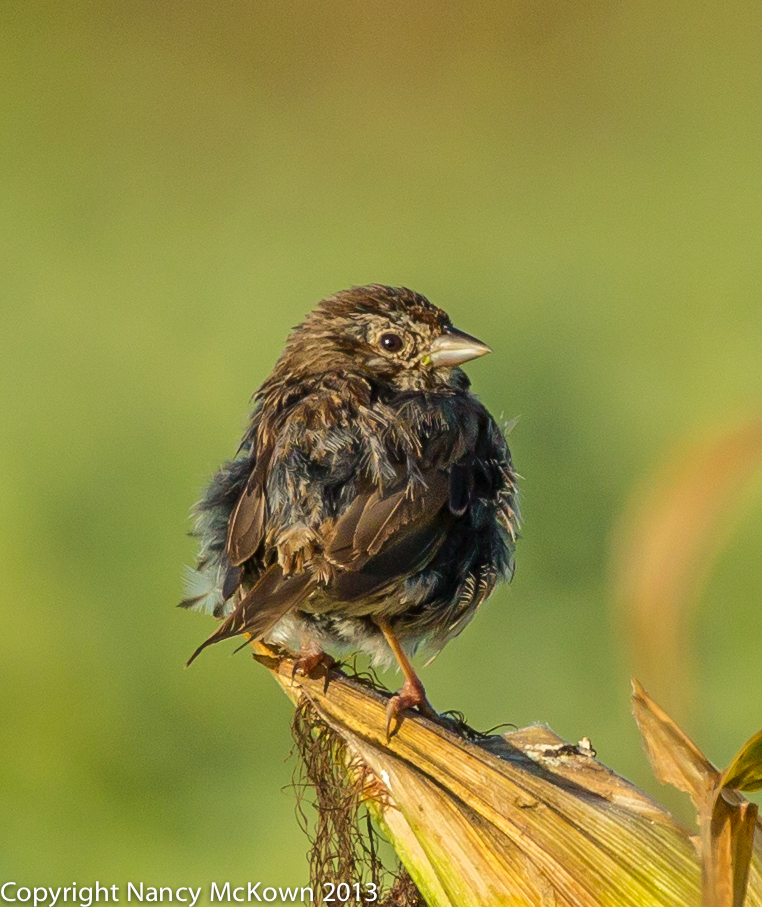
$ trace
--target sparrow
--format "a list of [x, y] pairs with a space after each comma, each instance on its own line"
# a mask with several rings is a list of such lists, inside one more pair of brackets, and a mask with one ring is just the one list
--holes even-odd
[[388, 702], [387, 732], [398, 713], [413, 706], [430, 717], [437, 716], [409, 659], [422, 647], [436, 654], [467, 625], [500, 579], [512, 578], [518, 525], [516, 476], [503, 430], [473, 393], [461, 365], [492, 351], [486, 344], [452, 326], [449, 316], [421, 295], [403, 287], [371, 285], [348, 289], [321, 301], [292, 332], [272, 372], [253, 396], [253, 410], [236, 456], [220, 466], [195, 508], [195, 534], [200, 542], [197, 566], [189, 574], [183, 607], [212, 613], [221, 623], [190, 657], [189, 664], [210, 644], [241, 635], [280, 647], [296, 655], [296, 672], [309, 673], [333, 654], [365, 653], [378, 665], [395, 658], [404, 675], [404, 685]]

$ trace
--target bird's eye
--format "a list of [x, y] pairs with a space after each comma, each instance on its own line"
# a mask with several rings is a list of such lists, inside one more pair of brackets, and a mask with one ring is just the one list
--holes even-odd
[[393, 353], [401, 350], [403, 346], [403, 342], [401, 337], [394, 333], [385, 333], [380, 337], [379, 344], [385, 351]]

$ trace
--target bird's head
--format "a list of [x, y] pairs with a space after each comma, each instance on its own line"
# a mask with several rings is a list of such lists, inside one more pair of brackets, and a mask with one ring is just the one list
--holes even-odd
[[362, 374], [402, 390], [431, 388], [449, 385], [463, 385], [465, 378], [457, 366], [492, 351], [487, 345], [452, 326], [449, 316], [421, 295], [405, 288], [370, 285], [346, 290], [324, 300], [293, 331], [276, 370], [305, 375], [339, 370]]

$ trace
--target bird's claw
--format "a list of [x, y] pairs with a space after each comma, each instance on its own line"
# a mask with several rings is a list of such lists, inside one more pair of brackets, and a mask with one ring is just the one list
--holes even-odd
[[312, 677], [321, 667], [322, 673], [326, 674], [337, 665], [336, 660], [326, 653], [321, 651], [303, 654], [294, 661], [292, 669], [292, 679], [297, 676]]
[[386, 734], [388, 742], [398, 729], [399, 725], [398, 717], [404, 710], [415, 707], [421, 715], [438, 723], [440, 720], [439, 716], [427, 699], [424, 688], [420, 681], [416, 682], [406, 680], [403, 686], [389, 701], [386, 711]]

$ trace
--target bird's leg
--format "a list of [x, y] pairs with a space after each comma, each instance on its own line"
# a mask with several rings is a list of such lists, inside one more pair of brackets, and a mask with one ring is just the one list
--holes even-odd
[[391, 737], [392, 724], [399, 713], [408, 708], [415, 707], [426, 717], [432, 720], [439, 721], [439, 716], [428, 701], [425, 690], [412, 665], [397, 638], [388, 621], [382, 618], [374, 618], [384, 636], [405, 677], [403, 687], [390, 699], [386, 713], [387, 722], [386, 726], [387, 738]]

